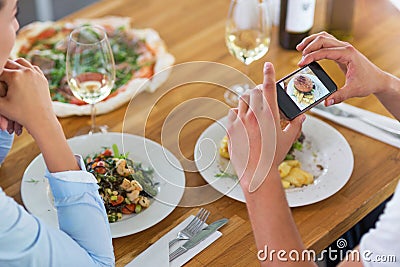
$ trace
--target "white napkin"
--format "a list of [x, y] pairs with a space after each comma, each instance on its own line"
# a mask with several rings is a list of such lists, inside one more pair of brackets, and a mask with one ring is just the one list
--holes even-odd
[[[357, 118], [347, 118], [339, 116], [336, 116], [332, 114], [316, 108], [314, 108], [310, 111], [320, 116], [324, 117], [341, 125], [361, 133], [365, 135], [398, 148], [400, 148], [400, 138], [393, 135], [384, 131], [374, 127], [364, 122]], [[397, 120], [384, 116], [344, 103], [341, 103], [334, 106], [341, 109], [344, 111], [367, 118], [371, 121], [375, 121], [380, 124], [390, 127], [394, 129], [400, 129], [400, 124]]]
[[[128, 264], [127, 263], [126, 267], [155, 267], [153, 266], [162, 267], [172, 267], [181, 266], [187, 262], [200, 252], [203, 250], [220, 237], [222, 234], [221, 232], [217, 231], [204, 240], [199, 244], [182, 255], [173, 261], [169, 263], [169, 250], [168, 245], [169, 241], [176, 237], [178, 232], [186, 227], [194, 217], [194, 215], [191, 215], [185, 220], [180, 224], [166, 234], [157, 241]], [[176, 249], [187, 241], [179, 241], [171, 248], [171, 252]], [[205, 226], [208, 224], [204, 224], [204, 228]]]

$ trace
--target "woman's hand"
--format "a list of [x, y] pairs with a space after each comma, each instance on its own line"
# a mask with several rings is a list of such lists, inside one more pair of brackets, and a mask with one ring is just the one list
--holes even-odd
[[[15, 132], [18, 136], [19, 135], [22, 133], [22, 127], [20, 124], [8, 119], [5, 117], [1, 115], [0, 116], [0, 129], [3, 131], [8, 131], [9, 134], [11, 134]], [[7, 84], [5, 82], [1, 81], [0, 82], [0, 97], [2, 97], [6, 96], [8, 88]]]
[[21, 135], [23, 127], [22, 126], [22, 125], [14, 121], [8, 119], [0, 115], [0, 129], [4, 131], [7, 130], [9, 134], [11, 134], [15, 132], [16, 135]]
[[254, 192], [261, 185], [269, 173], [271, 168], [276, 169], [286, 155], [301, 129], [301, 124], [306, 117], [303, 115], [290, 122], [283, 131], [280, 126], [279, 109], [277, 103], [277, 99], [275, 83], [275, 72], [271, 63], [266, 63], [264, 67], [264, 80], [263, 85], [251, 90], [240, 98], [238, 109], [230, 109], [228, 126], [229, 146], [229, 150], [232, 163], [237, 173], [244, 191]]
[[0, 76], [0, 80], [5, 82], [8, 86], [7, 95], [0, 98], [0, 114], [26, 127], [37, 143], [42, 153], [48, 169], [51, 172], [59, 172], [69, 170], [78, 170], [80, 169], [71, 150], [68, 145], [61, 127], [53, 111], [47, 80], [39, 68], [32, 65], [24, 59], [18, 59], [14, 61], [9, 60], [6, 64], [3, 72]]
[[315, 34], [306, 38], [297, 46], [297, 50], [302, 51], [303, 56], [301, 61], [299, 62], [299, 66], [303, 66], [312, 62], [324, 59], [328, 59], [336, 61], [346, 76], [346, 81], [344, 86], [325, 100], [327, 106], [341, 102], [352, 97], [361, 97], [382, 92], [388, 87], [388, 80], [390, 75], [381, 70], [350, 44], [345, 42], [340, 41], [326, 32]]
[[47, 81], [40, 69], [36, 66], [31, 65], [26, 59], [18, 59], [14, 61], [9, 60], [6, 64], [3, 72], [0, 76], [0, 80], [5, 82], [8, 87], [6, 96], [0, 98], [0, 114], [10, 120], [7, 129], [10, 131], [15, 130], [17, 134], [22, 130], [20, 125], [24, 125], [32, 134], [40, 130], [44, 123], [55, 122], [56, 118], [53, 112]]

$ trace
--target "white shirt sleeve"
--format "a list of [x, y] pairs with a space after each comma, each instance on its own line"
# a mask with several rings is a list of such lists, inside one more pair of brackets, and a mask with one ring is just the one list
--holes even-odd
[[398, 185], [392, 199], [387, 204], [383, 214], [380, 217], [376, 225], [375, 229], [371, 229], [368, 233], [363, 236], [360, 243], [360, 249], [362, 262], [365, 267], [376, 267], [374, 266], [385, 267], [400, 266], [400, 183]]

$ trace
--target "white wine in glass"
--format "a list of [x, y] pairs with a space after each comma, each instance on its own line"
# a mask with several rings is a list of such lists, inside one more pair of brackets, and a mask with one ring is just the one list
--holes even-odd
[[[232, 0], [230, 6], [228, 17], [226, 23], [225, 39], [227, 47], [230, 53], [246, 65], [246, 70], [250, 64], [266, 55], [269, 49], [271, 34], [271, 11], [269, 7], [268, 0]], [[227, 103], [233, 106], [237, 105], [238, 94], [240, 95], [251, 86], [247, 84], [238, 84], [231, 87], [225, 94], [225, 99]]]
[[69, 37], [68, 43], [66, 63], [66, 73], [69, 86], [74, 96], [79, 99], [91, 105], [91, 124], [90, 129], [81, 129], [78, 134], [102, 132], [106, 132], [107, 126], [96, 126], [95, 121], [96, 110], [95, 109], [95, 104], [105, 99], [110, 93], [114, 85], [115, 79], [115, 65], [113, 56], [106, 32], [101, 26], [82, 26], [72, 31]]

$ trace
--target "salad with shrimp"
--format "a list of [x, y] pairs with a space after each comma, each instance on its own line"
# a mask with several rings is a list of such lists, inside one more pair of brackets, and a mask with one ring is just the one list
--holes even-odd
[[120, 154], [117, 145], [114, 144], [111, 149], [106, 147], [99, 153], [92, 155], [88, 155], [85, 159], [86, 167], [87, 171], [93, 174], [97, 180], [99, 187], [99, 193], [103, 200], [106, 209], [109, 222], [112, 223], [122, 219], [123, 214], [130, 214], [139, 213], [150, 206], [153, 198], [158, 194], [158, 183], [154, 182], [153, 177], [153, 169], [149, 168], [144, 168], [140, 162], [136, 162], [128, 157], [128, 153], [124, 154]]

